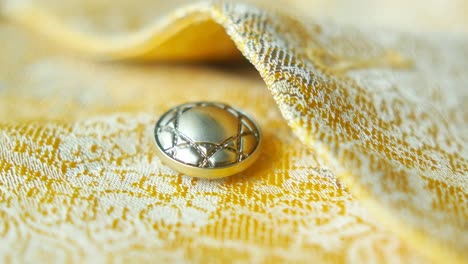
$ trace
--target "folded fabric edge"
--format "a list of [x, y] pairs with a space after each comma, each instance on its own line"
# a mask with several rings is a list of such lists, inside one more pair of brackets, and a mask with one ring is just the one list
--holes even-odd
[[[105, 61], [193, 61], [201, 62], [243, 60], [242, 56], [232, 40], [225, 32], [224, 28], [213, 20], [211, 10], [212, 4], [204, 2], [181, 8], [145, 27], [138, 31], [113, 35], [100, 36], [96, 33], [83, 32], [67, 25], [53, 14], [43, 9], [30, 4], [18, 4], [12, 1], [8, 1], [0, 7], [0, 14], [14, 24], [18, 24], [31, 31], [43, 37], [58, 47], [73, 51], [83, 56]], [[197, 43], [203, 42], [207, 45], [198, 45], [198, 49], [193, 49], [193, 42], [196, 38]], [[216, 43], [212, 43], [211, 39], [217, 39]]]
[[[140, 31], [115, 37], [102, 38], [72, 30], [67, 27], [52, 15], [38, 8], [31, 6], [9, 6], [1, 9], [7, 19], [24, 26], [48, 38], [61, 46], [92, 57], [112, 61], [118, 60], [141, 61], [147, 60], [172, 61], [223, 61], [242, 58], [243, 55], [255, 66], [270, 89], [273, 83], [267, 79], [273, 78], [249, 52], [245, 50], [242, 38], [233, 31], [226, 30], [229, 26], [230, 21], [225, 16], [219, 4], [201, 3], [179, 9], [170, 15], [149, 26], [145, 27]], [[385, 210], [381, 210], [369, 193], [361, 188], [353, 179], [351, 174], [340, 174], [339, 178], [348, 184], [350, 191], [362, 201], [374, 216], [401, 237], [412, 239], [411, 245], [425, 255], [439, 262], [444, 262], [448, 260], [453, 263], [462, 262], [462, 258], [446, 247], [441, 248], [437, 241], [414, 230], [398, 219], [389, 216]], [[199, 41], [203, 38], [196, 29], [197, 27], [209, 32], [205, 40], [216, 39], [219, 47], [214, 49], [213, 40], [206, 45], [201, 44], [199, 49], [193, 49], [192, 42], [186, 40]], [[329, 162], [338, 161], [330, 156], [331, 151], [324, 144], [323, 148], [317, 152]], [[298, 125], [290, 121], [290, 125], [302, 141], [310, 146], [306, 133], [301, 133], [297, 130]], [[176, 45], [176, 43], [184, 43], [183, 47]]]

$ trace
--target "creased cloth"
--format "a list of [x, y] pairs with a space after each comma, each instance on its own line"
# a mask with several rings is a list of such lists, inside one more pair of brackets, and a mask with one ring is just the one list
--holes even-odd
[[[107, 37], [91, 32], [74, 30], [47, 9], [27, 2], [5, 1], [0, 9], [6, 21], [0, 27], [2, 43], [0, 69], [4, 79], [0, 84], [0, 237], [2, 261], [34, 262], [54, 260], [58, 262], [252, 262], [449, 263], [468, 262], [468, 124], [468, 38], [454, 35], [406, 33], [336, 25], [330, 22], [317, 22], [238, 3], [202, 3], [185, 6], [134, 32]], [[255, 165], [238, 175], [220, 180], [203, 180], [180, 175], [162, 164], [153, 151], [152, 130], [156, 119], [167, 109], [180, 103], [201, 100], [221, 101], [241, 108], [257, 119], [266, 137], [262, 157]], [[234, 62], [235, 66], [198, 64], [202, 62]], [[245, 57], [257, 71], [242, 62]], [[43, 39], [25, 28], [47, 37]]]

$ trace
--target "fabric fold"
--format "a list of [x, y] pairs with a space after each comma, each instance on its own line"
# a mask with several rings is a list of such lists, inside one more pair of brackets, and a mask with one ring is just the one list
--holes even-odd
[[448, 39], [426, 35], [418, 36], [389, 32], [376, 32], [317, 23], [304, 23], [284, 15], [276, 14], [242, 4], [202, 3], [181, 9], [136, 33], [116, 38], [89, 37], [72, 31], [41, 11], [30, 6], [5, 8], [3, 12], [9, 20], [30, 28], [64, 46], [102, 60], [113, 61], [222, 61], [240, 60], [242, 55], [253, 64], [268, 87], [283, 117], [303, 144], [319, 156], [347, 187], [349, 192], [366, 207], [374, 218], [420, 253], [437, 262], [462, 262], [467, 260], [468, 236], [468, 179], [467, 142], [468, 128], [467, 97], [468, 41], [464, 39]]

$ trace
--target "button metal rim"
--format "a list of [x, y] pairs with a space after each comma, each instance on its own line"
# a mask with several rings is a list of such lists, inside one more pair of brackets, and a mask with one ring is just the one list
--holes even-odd
[[[231, 176], [245, 170], [253, 164], [259, 157], [261, 153], [261, 148], [263, 144], [263, 137], [261, 129], [257, 123], [250, 115], [239, 109], [228, 104], [220, 102], [198, 101], [200, 102], [191, 102], [183, 103], [171, 108], [161, 115], [155, 125], [153, 132], [154, 141], [156, 148], [156, 153], [163, 163], [174, 170], [178, 172], [192, 177], [213, 179]], [[255, 147], [249, 156], [239, 162], [219, 167], [212, 167], [208, 168], [204, 167], [198, 167], [184, 163], [173, 158], [164, 151], [157, 136], [157, 130], [166, 116], [173, 110], [187, 104], [201, 105], [204, 104], [216, 104], [226, 106], [231, 108], [248, 118], [255, 127], [258, 133], [258, 141]]]

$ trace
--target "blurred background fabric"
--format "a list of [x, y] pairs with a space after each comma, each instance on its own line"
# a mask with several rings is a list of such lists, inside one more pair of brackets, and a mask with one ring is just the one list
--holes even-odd
[[[289, 14], [300, 19], [317, 20], [326, 20], [337, 23], [356, 26], [389, 28], [404, 31], [418, 32], [463, 33], [468, 33], [468, 3], [463, 0], [452, 0], [448, 1], [440, 0], [425, 1], [421, 0], [409, 1], [398, 0], [394, 1], [388, 0], [359, 0], [355, 1], [339, 0], [250, 0], [241, 2], [253, 4], [260, 7]], [[153, 22], [160, 16], [168, 14], [176, 8], [197, 2], [188, 0], [158, 1], [138, 0], [134, 1], [122, 0], [113, 1], [109, 0], [94, 1], [88, 0], [81, 1], [77, 0], [64, 1], [52, 0], [3, 0], [7, 4], [23, 4], [31, 3], [37, 6], [46, 8], [65, 21], [84, 30], [95, 32], [118, 32], [139, 29]]]
[[[5, 0], [0, 3], [0, 218], [0, 252], [2, 262], [135, 262], [362, 263], [462, 263], [468, 261], [468, 150], [468, 3], [462, 0], [444, 1], [310, 1], [292, 0], [200, 3], [191, 1], [109, 1]], [[163, 165], [155, 154], [152, 136], [153, 124], [164, 111], [180, 103], [203, 100], [225, 102], [246, 111], [258, 121], [265, 135], [263, 155], [255, 165], [238, 175], [220, 180], [197, 179], [181, 175]]]

